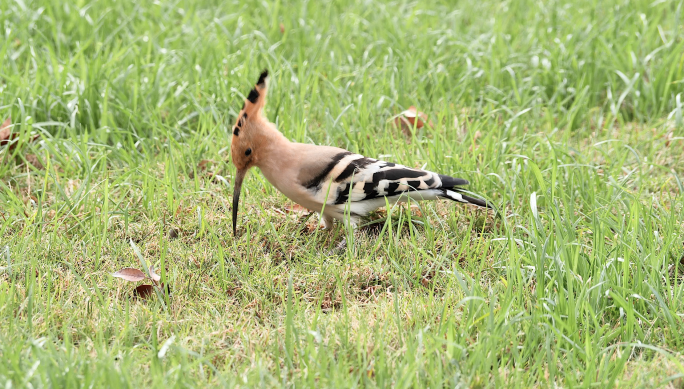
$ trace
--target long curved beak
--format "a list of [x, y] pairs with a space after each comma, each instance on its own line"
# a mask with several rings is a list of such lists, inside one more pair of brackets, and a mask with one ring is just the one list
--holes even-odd
[[234, 184], [233, 205], [232, 212], [233, 228], [234, 236], [236, 235], [237, 225], [237, 219], [242, 183], [247, 171], [246, 169], [244, 170], [237, 170], [237, 172], [234, 180]]

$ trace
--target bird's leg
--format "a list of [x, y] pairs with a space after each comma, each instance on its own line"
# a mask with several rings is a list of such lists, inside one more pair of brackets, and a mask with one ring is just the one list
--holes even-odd
[[354, 216], [350, 217], [345, 217], [343, 220], [344, 224], [347, 229], [351, 229], [354, 234], [358, 233], [359, 228], [358, 227], [360, 219], [357, 217], [352, 217]]
[[[351, 216], [353, 217], [346, 217], [342, 219], [346, 229], [347, 233], [350, 232], [355, 236], [357, 236], [359, 232], [359, 223], [361, 219], [358, 217]], [[343, 236], [341, 241], [337, 244], [335, 248], [329, 251], [328, 255], [339, 254], [346, 249], [347, 245], [347, 236]], [[330, 218], [332, 223], [333, 218]]]
[[325, 230], [329, 230], [333, 228], [334, 224], [334, 218], [331, 216], [323, 214], [320, 214], [320, 217], [321, 225]]
[[[347, 231], [352, 234], [354, 239], [357, 237], [360, 231], [359, 224], [361, 220], [359, 217], [352, 216], [347, 218], [345, 217], [343, 221]], [[347, 245], [347, 236], [345, 236], [336, 248], [338, 250], [342, 250], [346, 249]]]

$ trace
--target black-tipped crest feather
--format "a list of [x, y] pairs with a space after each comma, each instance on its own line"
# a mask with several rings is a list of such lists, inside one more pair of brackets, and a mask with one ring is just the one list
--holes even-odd
[[256, 88], [253, 88], [250, 92], [248, 96], [247, 95], [247, 100], [254, 104], [256, 103], [260, 95]]
[[257, 83], [258, 86], [263, 86], [265, 82], [265, 80], [268, 76], [268, 70], [266, 69], [264, 69], [260, 75], [260, 76]]

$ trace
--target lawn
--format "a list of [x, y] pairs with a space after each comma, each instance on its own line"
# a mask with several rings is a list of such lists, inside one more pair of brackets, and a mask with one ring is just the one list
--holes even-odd
[[[0, 386], [7, 387], [482, 387], [682, 387], [684, 383], [684, 183], [684, 2], [671, 0], [427, 1], [328, 0], [264, 1], [208, 0], [1, 0], [0, 5], [0, 116], [15, 138], [0, 148]], [[397, 206], [375, 212], [372, 226], [353, 232], [338, 223], [331, 232], [317, 229], [318, 219], [298, 210], [255, 169], [245, 180], [237, 237], [232, 234], [231, 216], [233, 166], [230, 157], [230, 131], [247, 93], [265, 67], [272, 73], [266, 115], [288, 138], [301, 142], [339, 146], [364, 155], [469, 179], [470, 189], [495, 203], [503, 216], [447, 201]], [[144, 299], [133, 295], [136, 285], [111, 275], [122, 268], [155, 266], [172, 294], [156, 292]], [[393, 117], [411, 106], [428, 115], [429, 123], [406, 134], [393, 125]]]

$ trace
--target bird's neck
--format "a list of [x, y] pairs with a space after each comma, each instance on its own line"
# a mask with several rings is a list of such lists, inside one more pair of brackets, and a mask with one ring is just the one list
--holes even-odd
[[261, 147], [263, 150], [260, 158], [256, 165], [270, 182], [278, 188], [280, 180], [289, 168], [293, 166], [297, 158], [293, 148], [294, 143], [290, 141], [281, 133], [277, 129], [273, 128], [264, 134], [264, 141]]

